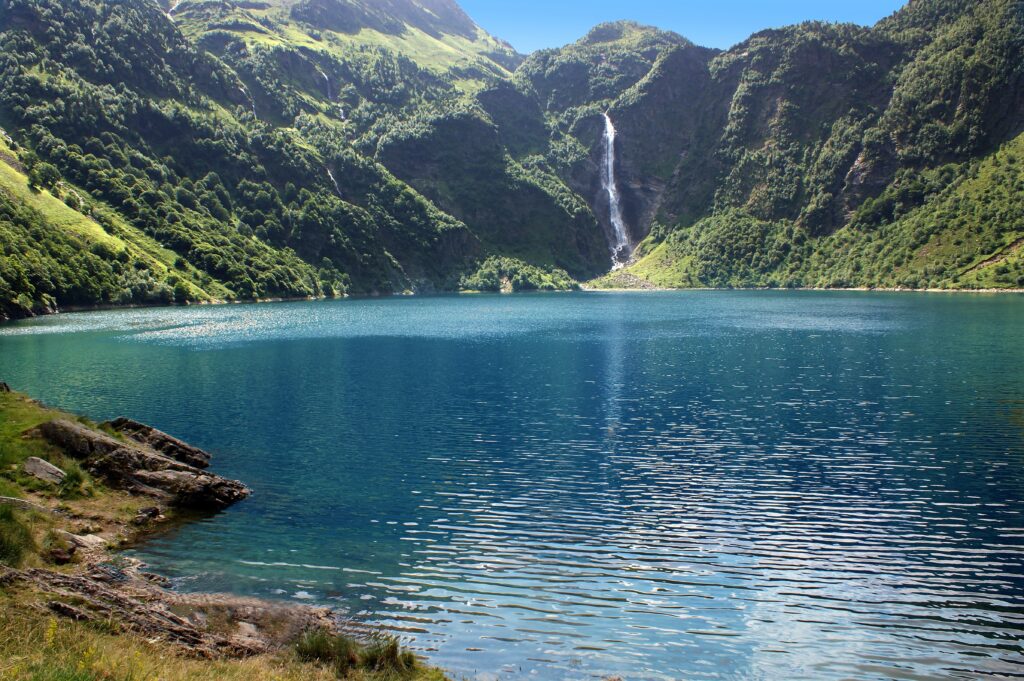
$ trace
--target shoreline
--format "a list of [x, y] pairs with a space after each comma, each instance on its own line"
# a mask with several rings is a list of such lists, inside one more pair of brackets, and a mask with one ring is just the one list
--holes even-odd
[[593, 292], [732, 292], [833, 292], [839, 293], [848, 292], [920, 293], [981, 294], [1005, 293], [1010, 294], [1024, 294], [1024, 288], [998, 289], [953, 289], [931, 288], [920, 289], [877, 287], [852, 287], [848, 288], [804, 287], [791, 288], [777, 287], [696, 287], [680, 288], [658, 287], [584, 287], [580, 291]]
[[358, 300], [392, 298], [417, 298], [435, 296], [525, 295], [578, 293], [673, 292], [854, 292], [905, 293], [982, 294], [1024, 294], [1024, 288], [945, 289], [941, 288], [857, 287], [842, 288], [820, 287], [694, 287], [678, 288], [653, 286], [647, 287], [595, 287], [582, 284], [577, 290], [500, 292], [496, 291], [435, 291], [419, 293], [400, 292], [381, 294], [347, 294], [340, 296], [300, 297], [287, 297], [244, 300], [214, 300], [185, 303], [155, 304], [129, 304], [125, 305], [105, 304], [86, 306], [81, 305], [69, 306], [28, 316], [12, 317], [0, 316], [0, 325], [31, 319], [46, 318], [67, 314], [140, 309], [167, 309], [197, 307], [259, 305], [279, 303]]
[[[0, 383], [0, 553], [0, 678], [21, 678], [22, 665], [31, 678], [62, 678], [52, 643], [56, 631], [81, 645], [70, 650], [71, 668], [99, 664], [92, 651], [109, 648], [112, 656], [93, 670], [98, 678], [159, 678], [172, 681], [196, 678], [238, 679], [261, 678], [315, 679], [344, 678], [350, 673], [368, 681], [445, 681], [445, 674], [402, 649], [394, 637], [369, 625], [357, 625], [330, 608], [221, 593], [173, 591], [169, 579], [146, 571], [146, 565], [122, 552], [186, 524], [219, 512], [250, 495], [244, 484], [209, 472], [210, 454], [153, 428], [124, 417], [100, 424], [47, 406]], [[125, 645], [136, 650], [135, 656], [120, 656]], [[346, 658], [331, 657], [331, 651], [345, 651]]]

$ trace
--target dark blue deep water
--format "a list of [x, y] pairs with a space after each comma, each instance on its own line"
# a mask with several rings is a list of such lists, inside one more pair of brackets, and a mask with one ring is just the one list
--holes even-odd
[[926, 679], [1024, 676], [1024, 296], [805, 292], [683, 292], [417, 298], [125, 311], [68, 315], [0, 327], [0, 378], [48, 403], [101, 419], [128, 414], [211, 450], [216, 471], [248, 482], [257, 493], [238, 507], [150, 542], [137, 555], [187, 590], [223, 590], [325, 604], [400, 632], [405, 641], [460, 677], [715, 679]]

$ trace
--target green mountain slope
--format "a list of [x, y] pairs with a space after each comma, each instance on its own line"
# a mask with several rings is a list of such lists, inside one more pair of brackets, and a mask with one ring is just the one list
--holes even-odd
[[1015, 171], [1024, 124], [1024, 8], [1015, 0], [917, 0], [872, 28], [813, 22], [759, 33], [726, 52], [702, 48], [675, 34], [626, 22], [599, 26], [572, 45], [523, 57], [479, 27], [451, 0], [0, 0], [0, 125], [11, 135], [0, 159], [1, 230], [0, 314], [10, 317], [77, 305], [196, 301], [485, 288], [561, 287], [609, 273], [611, 223], [605, 186], [604, 111], [617, 127], [615, 174], [636, 259], [629, 267], [597, 280], [596, 285], [749, 286], [1018, 286], [1021, 187]]
[[[977, 285], [932, 259], [926, 243], [903, 240], [914, 261], [924, 260], [929, 274], [904, 274], [905, 261], [895, 244], [858, 277], [838, 273], [857, 268], [853, 255], [844, 249], [862, 232], [893, 239], [899, 229], [879, 229], [898, 223], [977, 171], [978, 163], [1024, 130], [1024, 12], [1020, 3], [998, 0], [968, 3], [923, 0], [915, 3], [871, 29], [813, 23], [765, 32], [707, 61], [708, 83], [699, 93], [668, 107], [659, 103], [681, 87], [677, 67], [622, 95], [612, 108], [621, 132], [638, 137], [640, 129], [652, 130], [676, 165], [650, 163], [658, 156], [623, 143], [620, 152], [627, 198], [654, 208], [631, 215], [637, 239], [652, 234], [637, 250], [642, 257], [664, 242], [674, 264], [665, 271], [651, 258], [600, 283], [608, 286], [643, 279], [676, 285], [906, 285], [916, 282], [957, 287]], [[928, 230], [960, 229], [955, 238], [971, 256], [980, 258], [998, 245], [975, 237], [998, 228], [1013, 242], [1023, 226], [993, 204], [985, 209], [1007, 221], [994, 226], [971, 221], [965, 204], [961, 219]], [[1019, 202], [1021, 195], [1009, 176], [992, 175], [993, 201]], [[683, 243], [705, 243], [705, 249], [679, 247]], [[681, 277], [679, 263], [692, 260]], [[682, 127], [694, 131], [673, 137]]]
[[1024, 204], [1020, 200], [1024, 187], [1024, 134], [998, 151], [962, 169], [951, 165], [925, 176], [935, 181], [928, 201], [891, 222], [878, 225], [858, 223], [819, 239], [808, 239], [790, 222], [760, 220], [738, 210], [727, 211], [671, 233], [658, 243], [648, 242], [638, 262], [599, 281], [601, 285], [636, 285], [637, 280], [661, 287], [846, 287], [963, 288], [1024, 288]]

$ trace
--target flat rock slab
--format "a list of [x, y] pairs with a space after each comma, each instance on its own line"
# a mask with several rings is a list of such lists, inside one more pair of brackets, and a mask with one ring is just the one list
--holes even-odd
[[99, 536], [90, 534], [88, 535], [78, 535], [62, 530], [57, 530], [58, 536], [79, 548], [90, 550], [103, 549], [107, 544], [107, 540]]
[[210, 454], [183, 441], [145, 424], [123, 417], [121, 417], [102, 425], [108, 426], [127, 437], [139, 443], [147, 446], [175, 460], [203, 470], [209, 466], [211, 458]]
[[[182, 652], [204, 658], [245, 657], [288, 646], [305, 631], [321, 629], [336, 633], [341, 631], [336, 615], [328, 609], [219, 594], [181, 594], [166, 590], [139, 576], [135, 567], [130, 566], [114, 580], [97, 566], [78, 576], [42, 569], [6, 570], [0, 565], [0, 586], [19, 582], [31, 584], [47, 595], [49, 609], [58, 615], [80, 621], [93, 621], [160, 641], [161, 646], [172, 646]], [[233, 635], [225, 635], [211, 629], [209, 622], [226, 623], [224, 630], [233, 630]]]
[[90, 473], [104, 479], [110, 486], [137, 494], [146, 495], [175, 506], [200, 510], [220, 510], [249, 496], [252, 492], [242, 483], [215, 475], [172, 458], [142, 443], [133, 441], [124, 442], [75, 422], [60, 419], [42, 424], [38, 430], [42, 437], [52, 444], [59, 447], [69, 456], [81, 460]]
[[44, 460], [37, 457], [29, 457], [25, 461], [23, 465], [24, 472], [46, 482], [57, 485], [61, 484], [66, 477], [66, 472]]

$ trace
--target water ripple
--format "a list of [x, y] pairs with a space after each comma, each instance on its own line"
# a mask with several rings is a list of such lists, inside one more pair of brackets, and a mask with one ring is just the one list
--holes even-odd
[[[852, 294], [706, 293], [449, 298], [121, 312], [71, 316], [0, 328], [0, 374], [33, 394], [102, 419], [125, 412], [214, 450], [217, 470], [246, 479], [258, 492], [248, 503], [148, 544], [139, 555], [185, 589], [220, 589], [333, 604], [367, 626], [383, 625], [460, 676], [561, 678], [728, 679], [907, 679], [1024, 677], [1024, 302], [1019, 296], [967, 297]], [[135, 379], [127, 384], [102, 379], [113, 373]]]

